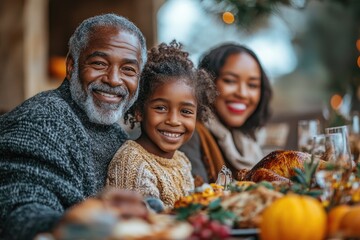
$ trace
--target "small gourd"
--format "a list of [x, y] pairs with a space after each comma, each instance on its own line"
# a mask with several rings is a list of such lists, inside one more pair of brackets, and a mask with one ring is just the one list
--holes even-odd
[[356, 206], [351, 206], [341, 219], [339, 226], [339, 230], [343, 237], [347, 238], [356, 239], [360, 239], [360, 205], [354, 205]]
[[262, 220], [260, 226], [260, 240], [266, 240], [323, 240], [326, 234], [327, 217], [324, 209], [320, 202], [313, 198], [308, 196], [304, 196], [293, 194], [289, 194], [273, 202], [269, 207], [265, 209], [262, 215]]

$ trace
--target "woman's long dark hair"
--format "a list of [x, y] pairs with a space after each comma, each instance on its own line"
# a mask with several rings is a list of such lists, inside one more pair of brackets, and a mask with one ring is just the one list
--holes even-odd
[[270, 117], [271, 113], [269, 104], [272, 97], [272, 91], [268, 77], [264, 71], [262, 66], [256, 55], [253, 51], [242, 45], [231, 43], [227, 43], [214, 48], [204, 55], [202, 59], [199, 64], [199, 68], [205, 69], [214, 76], [215, 81], [218, 79], [221, 68], [223, 67], [228, 57], [235, 54], [246, 53], [253, 57], [253, 58], [257, 63], [260, 69], [261, 75], [261, 95], [260, 100], [256, 109], [254, 112], [245, 122], [239, 129], [245, 134], [255, 139], [255, 131], [266, 124]]

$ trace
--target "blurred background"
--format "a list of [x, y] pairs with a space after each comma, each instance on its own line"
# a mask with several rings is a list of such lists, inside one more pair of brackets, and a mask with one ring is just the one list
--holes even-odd
[[0, 92], [0, 113], [7, 112], [28, 98], [41, 91], [55, 88], [60, 85], [64, 77], [67, 42], [76, 27], [83, 19], [98, 14], [112, 12], [125, 16], [135, 23], [144, 33], [149, 48], [161, 42], [169, 42], [174, 39], [181, 41], [196, 65], [203, 52], [223, 42], [236, 42], [250, 47], [258, 56], [271, 80], [274, 91], [274, 98], [272, 102], [273, 118], [267, 128], [264, 144], [295, 149], [297, 136], [296, 128], [299, 120], [318, 119], [328, 126], [346, 122], [354, 111], [360, 110], [360, 1], [356, 0], [75, 0], [1, 0], [0, 5]]

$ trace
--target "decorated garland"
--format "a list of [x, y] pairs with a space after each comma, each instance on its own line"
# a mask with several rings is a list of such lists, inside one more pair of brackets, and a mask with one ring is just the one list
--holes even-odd
[[203, 6], [208, 12], [212, 13], [221, 17], [223, 21], [227, 24], [234, 24], [242, 26], [247, 26], [260, 17], [268, 16], [269, 15], [278, 12], [279, 6], [286, 6], [291, 7], [297, 9], [303, 9], [307, 6], [310, 1], [317, 1], [324, 2], [328, 1], [337, 2], [345, 6], [350, 5], [355, 0], [200, 0]]

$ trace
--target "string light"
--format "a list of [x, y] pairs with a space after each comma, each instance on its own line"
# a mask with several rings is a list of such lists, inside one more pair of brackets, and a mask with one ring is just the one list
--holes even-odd
[[223, 21], [227, 24], [230, 24], [234, 23], [235, 18], [233, 14], [230, 12], [224, 12], [222, 16]]
[[360, 51], [360, 40], [359, 38], [356, 42], [356, 46], [358, 51]]
[[336, 110], [338, 110], [341, 106], [343, 102], [343, 101], [342, 97], [338, 94], [334, 94], [331, 98], [330, 103], [331, 107]]

